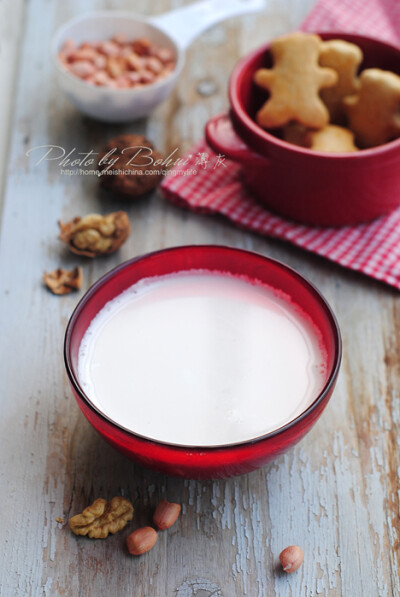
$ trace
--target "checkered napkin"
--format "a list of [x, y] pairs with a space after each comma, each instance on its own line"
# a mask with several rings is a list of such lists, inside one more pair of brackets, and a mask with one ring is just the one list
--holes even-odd
[[[368, 224], [335, 228], [324, 228], [302, 225], [275, 215], [256, 202], [241, 183], [239, 165], [215, 155], [203, 140], [194, 147], [186, 157], [184, 167], [178, 165], [164, 181], [161, 188], [164, 194], [171, 202], [200, 213], [223, 215], [239, 226], [256, 232], [287, 241], [327, 258], [345, 267], [361, 272], [400, 289], [400, 208], [395, 211]], [[321, 0], [303, 23], [304, 30], [338, 30], [369, 35], [400, 45], [400, 0]], [[197, 174], [190, 174], [194, 169]]]

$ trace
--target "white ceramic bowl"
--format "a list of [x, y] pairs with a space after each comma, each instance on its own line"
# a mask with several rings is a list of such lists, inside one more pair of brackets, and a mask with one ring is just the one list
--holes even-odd
[[[204, 0], [150, 19], [125, 11], [98, 11], [76, 17], [57, 29], [52, 41], [51, 52], [55, 66], [57, 79], [61, 88], [74, 105], [83, 113], [99, 120], [109, 122], [123, 122], [130, 121], [146, 116], [171, 93], [183, 68], [186, 48], [199, 33], [218, 22], [232, 16], [258, 11], [264, 7], [264, 0]], [[78, 45], [86, 41], [105, 41], [119, 33], [124, 34], [132, 39], [145, 37], [155, 44], [173, 51], [176, 61], [175, 69], [166, 77], [151, 84], [139, 88], [117, 89], [91, 85], [67, 71], [59, 61], [58, 54], [67, 38], [74, 40]]]
[[[170, 94], [176, 84], [184, 63], [184, 52], [178, 48], [174, 40], [166, 33], [148, 21], [129, 12], [111, 11], [101, 11], [78, 17], [68, 22], [57, 31], [53, 39], [51, 51], [55, 65], [58, 82], [61, 88], [76, 107], [85, 114], [102, 121], [113, 122], [122, 122], [135, 120], [148, 114]], [[146, 37], [155, 44], [169, 49], [173, 51], [176, 61], [175, 69], [166, 77], [151, 84], [138, 88], [118, 89], [92, 85], [74, 75], [65, 69], [59, 61], [58, 54], [65, 41], [72, 38], [78, 45], [86, 41], [108, 40], [118, 33], [126, 34], [132, 39]]]

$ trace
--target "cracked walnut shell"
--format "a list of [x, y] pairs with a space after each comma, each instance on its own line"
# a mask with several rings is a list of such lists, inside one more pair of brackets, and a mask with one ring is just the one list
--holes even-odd
[[60, 231], [59, 238], [68, 245], [69, 249], [76, 254], [91, 257], [109, 254], [117, 250], [125, 241], [129, 235], [131, 230], [128, 214], [123, 211], [117, 211], [104, 216], [97, 214], [90, 214], [84, 217], [76, 217], [72, 220], [64, 224], [59, 221]]
[[109, 501], [99, 498], [93, 502], [93, 504], [84, 509], [82, 513], [74, 516], [69, 519], [69, 526], [74, 534], [83, 536], [88, 535], [89, 538], [106, 538], [110, 532], [113, 534], [123, 529], [126, 525], [133, 517], [134, 510], [132, 504], [126, 499], [118, 496]]
[[78, 290], [81, 288], [83, 279], [82, 271], [82, 267], [77, 267], [72, 270], [66, 270], [59, 268], [53, 271], [44, 273], [43, 278], [45, 284], [54, 294], [61, 295], [69, 294], [73, 290]]

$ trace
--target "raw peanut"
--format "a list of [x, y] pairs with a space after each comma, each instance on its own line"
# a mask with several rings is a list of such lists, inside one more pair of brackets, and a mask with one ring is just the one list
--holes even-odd
[[166, 65], [165, 65], [162, 71], [158, 76], [159, 78], [163, 78], [167, 76], [174, 70], [176, 64], [170, 63]]
[[162, 62], [158, 59], [154, 57], [151, 57], [146, 59], [145, 67], [150, 71], [156, 75], [157, 75], [163, 70], [163, 66]]
[[127, 537], [126, 542], [127, 547], [130, 554], [137, 556], [141, 555], [149, 551], [154, 546], [157, 541], [158, 537], [157, 532], [151, 527], [144, 527], [139, 529], [138, 529], [132, 533]]
[[135, 72], [129, 72], [126, 76], [126, 77], [130, 82], [130, 86], [134, 86], [140, 83], [141, 78], [139, 73]]
[[133, 40], [132, 47], [133, 49], [139, 56], [148, 55], [152, 46], [152, 45], [149, 39], [145, 38], [140, 38], [134, 41]]
[[159, 530], [164, 530], [170, 528], [176, 521], [179, 516], [181, 510], [181, 506], [176, 503], [170, 503], [165, 500], [159, 501], [159, 503], [155, 511], [153, 518], [154, 523]]
[[80, 47], [82, 49], [91, 48], [97, 50], [98, 50], [101, 44], [101, 42], [97, 41], [92, 41], [88, 42], [83, 42]]
[[126, 58], [126, 62], [129, 68], [135, 71], [139, 71], [143, 69], [143, 61], [136, 53], [132, 52], [130, 52], [130, 53]]
[[125, 59], [132, 53], [132, 49], [130, 44], [126, 45], [125, 45], [120, 48], [120, 53], [119, 55]]
[[174, 60], [174, 55], [172, 51], [167, 48], [159, 48], [156, 52], [155, 54], [158, 59], [165, 64], [169, 62], [173, 62]]
[[149, 71], [145, 70], [140, 73], [140, 82], [143, 83], [147, 84], [152, 83], [155, 79], [155, 78], [154, 74]]
[[121, 76], [124, 72], [124, 68], [123, 61], [118, 57], [109, 57], [107, 61], [107, 70], [109, 74], [112, 78], [116, 79]]
[[294, 572], [300, 567], [303, 562], [304, 556], [303, 550], [299, 546], [294, 545], [286, 547], [280, 554], [279, 557], [282, 567], [285, 572], [290, 573]]
[[87, 60], [93, 62], [97, 58], [98, 54], [96, 50], [92, 48], [80, 48], [74, 52], [70, 55], [70, 59], [72, 62], [80, 60]]
[[65, 69], [69, 70], [69, 65], [68, 56], [66, 55], [61, 51], [58, 56], [58, 58], [61, 64]]
[[120, 50], [119, 46], [115, 43], [111, 41], [106, 41], [102, 43], [101, 43], [99, 47], [99, 50], [104, 54], [111, 57], [112, 56], [114, 57], [119, 55]]
[[93, 79], [94, 84], [100, 86], [108, 86], [111, 80], [107, 73], [103, 70], [100, 70], [94, 74]]
[[69, 65], [69, 70], [75, 75], [80, 78], [85, 79], [91, 76], [95, 73], [95, 69], [94, 65], [90, 62], [86, 60], [80, 60], [75, 62], [74, 62]]
[[125, 45], [129, 43], [129, 39], [127, 35], [122, 33], [119, 33], [114, 36], [111, 41], [119, 45]]
[[131, 80], [126, 76], [122, 75], [122, 76], [117, 77], [115, 81], [117, 87], [122, 89], [123, 88], [128, 88], [132, 86]]
[[167, 76], [176, 67], [174, 53], [170, 49], [157, 46], [145, 37], [130, 41], [125, 34], [116, 34], [112, 39], [101, 41], [93, 41], [83, 42], [79, 46], [72, 40], [66, 40], [59, 53], [59, 59], [62, 66], [78, 77], [92, 85], [123, 89], [148, 85]]
[[77, 47], [75, 41], [71, 39], [67, 39], [64, 43], [61, 50], [61, 53], [66, 56], [69, 56], [76, 51]]
[[96, 52], [96, 55], [93, 60], [93, 63], [97, 69], [102, 70], [106, 68], [107, 62], [107, 58], [103, 55], [99, 53]]
[[174, 69], [174, 67], [171, 68], [167, 66], [164, 66], [164, 67], [160, 74], [158, 75], [158, 79], [164, 79], [170, 75]]

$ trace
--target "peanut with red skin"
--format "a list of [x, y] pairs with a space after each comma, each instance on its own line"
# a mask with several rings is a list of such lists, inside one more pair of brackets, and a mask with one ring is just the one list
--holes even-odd
[[153, 521], [156, 526], [159, 530], [164, 530], [170, 528], [176, 521], [179, 516], [181, 510], [181, 506], [176, 503], [170, 503], [165, 500], [161, 500], [158, 505], [156, 509], [153, 517]]
[[125, 34], [116, 34], [111, 40], [84, 42], [79, 45], [73, 40], [66, 40], [59, 52], [59, 60], [64, 68], [90, 85], [121, 89], [139, 88], [153, 83], [166, 77], [175, 67], [176, 62], [174, 53], [168, 48], [158, 46], [146, 38], [142, 38], [131, 41]]
[[147, 552], [152, 549], [157, 541], [158, 537], [157, 532], [151, 527], [144, 527], [136, 530], [127, 537], [126, 542], [127, 547], [130, 554], [137, 556], [141, 555]]
[[283, 570], [287, 573], [291, 573], [296, 571], [300, 567], [303, 562], [304, 556], [303, 550], [297, 545], [287, 546], [280, 554], [279, 557]]

